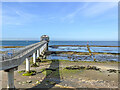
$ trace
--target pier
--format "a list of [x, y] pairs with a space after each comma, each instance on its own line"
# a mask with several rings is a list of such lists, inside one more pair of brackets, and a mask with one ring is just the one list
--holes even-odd
[[43, 35], [42, 37], [41, 35], [41, 39], [40, 42], [30, 45], [27, 46], [20, 50], [15, 53], [10, 57], [2, 57], [2, 60], [0, 62], [1, 66], [0, 64], [0, 70], [5, 70], [3, 71], [7, 72], [8, 78], [7, 88], [15, 88], [14, 83], [14, 71], [17, 70], [18, 70], [18, 66], [21, 65], [25, 60], [26, 62], [26, 72], [30, 72], [30, 64], [29, 57], [32, 56], [33, 56], [33, 63], [36, 64], [36, 59], [40, 56], [44, 57], [46, 55], [44, 55], [45, 53], [48, 49], [49, 37], [47, 35]]

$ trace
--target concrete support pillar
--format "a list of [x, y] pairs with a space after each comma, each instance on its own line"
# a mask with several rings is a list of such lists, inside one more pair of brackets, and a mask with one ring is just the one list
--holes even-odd
[[48, 41], [46, 45], [46, 50], [48, 50]]
[[41, 49], [39, 49], [39, 55], [41, 55]]
[[36, 53], [33, 53], [33, 63], [36, 63]]
[[42, 52], [42, 48], [40, 48], [40, 56]]
[[26, 58], [26, 71], [29, 72], [30, 72], [30, 60], [29, 62], [28, 58]]
[[39, 56], [39, 48], [37, 51], [37, 59]]
[[14, 69], [12, 69], [7, 72], [8, 74], [8, 81], [7, 88], [15, 88], [14, 85]]

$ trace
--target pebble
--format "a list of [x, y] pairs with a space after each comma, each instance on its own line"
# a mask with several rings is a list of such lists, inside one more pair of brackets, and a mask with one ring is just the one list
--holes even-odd
[[104, 83], [104, 81], [96, 81], [99, 83]]
[[80, 77], [79, 80], [82, 80]]
[[31, 84], [34, 86], [36, 84]]
[[44, 80], [39, 80], [41, 82]]
[[40, 84], [41, 83], [38, 79], [36, 82], [36, 84]]
[[18, 82], [18, 84], [23, 84], [20, 82]]
[[49, 83], [53, 85], [57, 83], [53, 81], [51, 81], [51, 82]]
[[27, 80], [27, 83], [32, 83], [32, 80]]
[[45, 85], [47, 86], [49, 84], [46, 83]]
[[68, 86], [66, 83], [65, 86]]
[[84, 80], [82, 83], [86, 83]]
[[24, 84], [27, 82], [22, 82]]
[[83, 82], [87, 80], [82, 80]]

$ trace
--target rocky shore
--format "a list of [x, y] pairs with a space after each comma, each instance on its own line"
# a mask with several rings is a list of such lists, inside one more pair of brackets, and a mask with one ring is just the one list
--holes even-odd
[[[38, 60], [37, 65], [40, 67], [31, 67], [31, 70], [35, 71], [34, 74], [28, 75], [29, 76], [24, 76], [25, 70], [25, 62], [21, 65], [19, 67], [18, 71], [15, 71], [15, 87], [18, 88], [39, 88], [68, 88], [72, 89], [79, 88], [118, 88], [118, 75], [120, 72], [118, 68], [118, 63], [116, 62], [105, 62], [83, 61], [76, 61], [58, 60], [49, 60], [43, 59], [39, 60], [38, 58], [37, 62]], [[3, 77], [2, 84], [3, 82], [3, 87], [6, 87], [6, 74], [7, 73], [3, 72]], [[31, 62], [32, 64], [32, 59]]]

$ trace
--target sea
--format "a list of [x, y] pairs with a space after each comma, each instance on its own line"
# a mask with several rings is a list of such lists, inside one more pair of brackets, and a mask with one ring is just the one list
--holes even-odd
[[[87, 42], [90, 44], [88, 45], [98, 45], [111, 46], [118, 46], [118, 41], [55, 41], [51, 41], [50, 40], [49, 45], [87, 45]], [[0, 45], [5, 46], [25, 46], [35, 43], [36, 43], [40, 41], [2, 41], [2, 44]]]
[[[118, 41], [50, 41], [49, 44], [49, 46], [54, 45], [87, 45], [87, 43], [90, 45], [94, 45], [109, 46], [119, 46], [119, 45]], [[71, 56], [63, 54], [57, 55], [53, 55], [55, 54], [47, 56], [47, 59], [60, 59], [69, 60], [73, 60], [73, 58], [78, 57], [75, 59], [80, 60], [94, 60], [91, 57], [82, 55], [81, 56], [77, 56], [75, 55], [70, 58], [67, 58]], [[84, 52], [88, 52], [87, 47], [77, 47], [65, 46], [67, 47], [61, 46], [63, 47], [53, 48], [49, 47], [49, 51], [69, 51]], [[25, 46], [39, 42], [41, 41], [29, 41], [31, 40], [25, 41], [5, 41], [7, 40], [3, 41], [2, 42], [1, 46]], [[90, 47], [91, 51], [93, 52], [97, 52], [112, 53], [119, 53], [119, 51], [120, 51], [118, 47]], [[100, 61], [104, 61], [106, 60], [110, 61], [110, 60], [114, 61], [118, 61], [118, 56], [114, 55], [95, 55], [95, 57]], [[0, 51], [7, 51], [15, 49], [16, 48], [0, 48]], [[18, 49], [17, 47], [16, 50], [22, 49], [20, 48]]]

